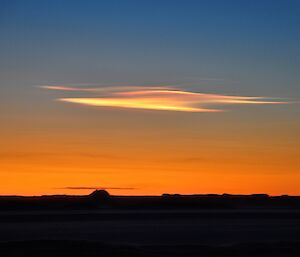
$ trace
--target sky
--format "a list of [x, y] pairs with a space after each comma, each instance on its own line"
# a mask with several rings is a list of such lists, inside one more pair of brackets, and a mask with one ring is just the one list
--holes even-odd
[[300, 71], [300, 2], [295, 0], [198, 0], [144, 0], [95, 1], [89, 0], [44, 0], [10, 1], [0, 0], [0, 194], [40, 195], [45, 194], [86, 194], [97, 188], [107, 189], [111, 194], [138, 195], [155, 195], [165, 193], [225, 193], [240, 194], [267, 193], [273, 195], [287, 194], [300, 195], [300, 107]]

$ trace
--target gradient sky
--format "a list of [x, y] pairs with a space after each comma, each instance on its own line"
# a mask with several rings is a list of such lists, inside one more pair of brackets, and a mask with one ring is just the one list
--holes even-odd
[[[300, 85], [300, 1], [286, 0], [226, 0], [195, 1], [191, 0], [172, 0], [67, 1], [47, 0], [6, 1], [0, 0], [0, 11], [0, 194], [38, 195], [43, 194], [86, 194], [94, 188], [107, 188], [113, 194], [210, 193], [245, 193], [300, 194]], [[286, 104], [216, 104], [220, 112], [194, 112], [186, 111], [136, 108], [136, 104], [145, 106], [145, 99], [135, 98], [135, 108], [128, 108], [128, 102], [123, 99], [129, 87], [131, 95], [152, 88], [164, 90], [176, 89], [179, 93], [146, 92], [147, 96], [151, 95], [151, 104], [193, 108], [203, 108], [203, 99], [182, 97], [187, 92], [222, 96], [262, 97], [268, 101], [290, 102]], [[78, 104], [73, 99], [97, 97], [98, 106]], [[103, 92], [116, 87], [118, 92], [109, 93], [110, 104], [103, 105]], [[76, 90], [52, 90], [48, 87], [75, 88]], [[102, 92], [93, 93], [78, 89], [96, 89]], [[120, 107], [120, 92], [123, 98]]]

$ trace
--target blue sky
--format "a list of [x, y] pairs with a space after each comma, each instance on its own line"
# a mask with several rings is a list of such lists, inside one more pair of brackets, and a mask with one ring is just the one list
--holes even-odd
[[259, 94], [268, 95], [273, 94], [278, 97], [287, 97], [299, 95], [299, 66], [300, 62], [299, 45], [300, 5], [299, 1], [249, 1], [238, 1], [1, 1], [0, 7], [1, 11], [0, 30], [2, 36], [0, 43], [2, 82], [11, 86], [52, 83], [81, 83], [178, 84], [182, 86], [191, 86], [199, 90], [232, 94]]

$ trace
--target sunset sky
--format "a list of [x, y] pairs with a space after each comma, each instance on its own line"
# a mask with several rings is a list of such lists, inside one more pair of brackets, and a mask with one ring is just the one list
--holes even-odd
[[150, 1], [133, 0], [105, 1], [77, 0], [71, 1], [45, 0], [9, 1], [1, 0], [0, 8], [0, 194], [40, 195], [45, 194], [87, 194], [95, 188], [105, 188], [112, 194], [146, 195], [168, 193], [225, 193], [242, 194], [259, 193], [300, 195], [300, 1], [296, 0], [198, 0], [154, 0]]

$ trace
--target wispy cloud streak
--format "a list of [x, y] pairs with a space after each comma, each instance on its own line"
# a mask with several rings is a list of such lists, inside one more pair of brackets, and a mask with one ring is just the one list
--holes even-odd
[[103, 107], [128, 108], [139, 109], [191, 112], [220, 112], [225, 111], [219, 107], [225, 105], [260, 104], [283, 104], [288, 102], [276, 100], [272, 98], [257, 96], [233, 96], [217, 94], [212, 94], [192, 92], [181, 90], [174, 87], [141, 87], [135, 86], [96, 88], [80, 88], [61, 86], [41, 86], [45, 89], [52, 90], [69, 91], [88, 92], [92, 93], [92, 97], [67, 97], [57, 99], [60, 101], [92, 106]]
[[134, 190], [137, 188], [129, 187], [97, 187], [91, 186], [87, 187], [83, 186], [68, 186], [70, 187], [57, 188], [59, 189], [76, 190]]

